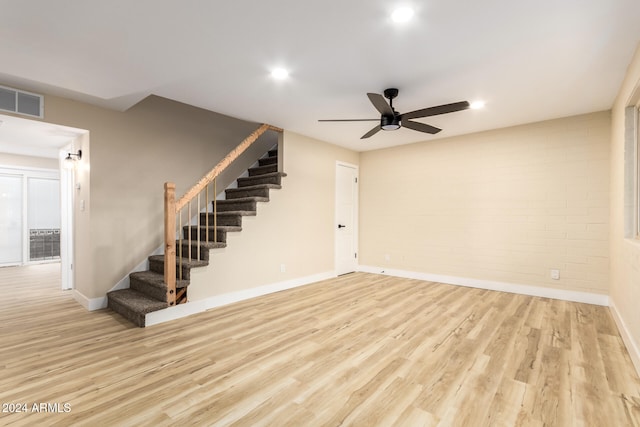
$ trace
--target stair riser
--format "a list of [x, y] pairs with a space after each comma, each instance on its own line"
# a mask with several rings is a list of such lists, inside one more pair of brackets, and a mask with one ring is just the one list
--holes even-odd
[[243, 187], [256, 185], [263, 184], [272, 184], [281, 185], [281, 176], [276, 175], [274, 176], [261, 176], [240, 178], [237, 180], [239, 188]]
[[273, 149], [273, 150], [268, 151], [268, 156], [271, 157], [277, 157], [278, 155], [278, 151], [277, 149]]
[[166, 292], [161, 289], [147, 285], [145, 282], [139, 280], [134, 277], [130, 277], [130, 288], [138, 291], [152, 298], [156, 299], [160, 301], [167, 302], [166, 296]]
[[[242, 226], [242, 215], [218, 215], [216, 223], [217, 226]], [[208, 224], [211, 228], [214, 223], [214, 214], [210, 213], [208, 214], [209, 218]], [[203, 226], [206, 224], [206, 220], [207, 214], [200, 214], [200, 221]]]
[[145, 320], [146, 316], [143, 314], [134, 313], [129, 310], [112, 299], [107, 294], [108, 298], [108, 307], [114, 311], [118, 313], [139, 327], [145, 327]]
[[257, 201], [236, 201], [232, 200], [225, 201], [218, 201], [217, 206], [217, 212], [238, 211], [257, 211]]
[[277, 172], [277, 164], [273, 164], [275, 165], [271, 165], [261, 166], [257, 168], [252, 168], [248, 170], [249, 176], [258, 176], [263, 174]]
[[[198, 257], [198, 249], [199, 245], [192, 243], [191, 248], [191, 259], [199, 259], [205, 261], [209, 261], [209, 249], [200, 247], [200, 257]], [[189, 245], [183, 241], [182, 248], [182, 257], [189, 258]], [[176, 253], [178, 257], [180, 253], [180, 248], [177, 244], [176, 249]]]
[[260, 159], [259, 160], [259, 166], [264, 166], [268, 165], [277, 164], [278, 159], [277, 156], [273, 156], [275, 157], [268, 157]]
[[269, 188], [256, 188], [244, 190], [241, 188], [237, 188], [239, 189], [226, 190], [226, 200], [232, 200], [237, 198], [252, 197], [264, 197], [269, 198]]
[[[210, 226], [208, 235], [207, 237], [205, 230], [200, 229], [200, 241], [219, 242], [226, 243], [227, 231], [218, 229], [216, 234]], [[197, 241], [198, 237], [198, 231], [197, 227], [183, 227], [183, 233], [184, 239], [189, 239], [189, 232], [191, 235], [191, 241]], [[188, 257], [188, 253], [183, 253], [183, 257]], [[188, 242], [186, 246], [188, 247]], [[208, 241], [206, 238], [208, 237]]]
[[[156, 272], [160, 274], [164, 274], [164, 262], [160, 261], [155, 261], [149, 260], [149, 270]], [[182, 271], [182, 280], [190, 280], [190, 268], [184, 265], [183, 264]], [[179, 272], [179, 267], [180, 266], [176, 265], [176, 277], [180, 279]]]

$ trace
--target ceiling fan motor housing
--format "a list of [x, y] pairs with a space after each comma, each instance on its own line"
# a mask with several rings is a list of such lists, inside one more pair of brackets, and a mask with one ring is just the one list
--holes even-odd
[[400, 117], [397, 113], [392, 116], [388, 115], [381, 115], [381, 121], [380, 125], [381, 129], [386, 131], [395, 130], [401, 128]]

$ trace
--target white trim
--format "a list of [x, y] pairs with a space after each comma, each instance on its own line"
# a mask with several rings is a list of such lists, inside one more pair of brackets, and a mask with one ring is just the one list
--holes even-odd
[[461, 286], [506, 292], [575, 302], [591, 304], [603, 306], [608, 306], [610, 300], [608, 295], [593, 293], [550, 288], [534, 286], [468, 278], [407, 271], [371, 266], [360, 265], [358, 271], [363, 272], [429, 281]]
[[612, 299], [611, 298], [609, 306], [613, 318], [618, 328], [620, 334], [629, 354], [638, 375], [640, 375], [640, 350], [638, 345], [629, 331], [626, 324], [620, 315]]
[[108, 301], [106, 296], [97, 298], [93, 298], [91, 299], [86, 296], [76, 289], [73, 289], [73, 295], [74, 299], [88, 311], [93, 311], [101, 309], [107, 308]]
[[201, 300], [193, 301], [146, 314], [145, 325], [150, 326], [181, 318], [206, 311], [210, 309], [253, 298], [277, 292], [302, 286], [335, 277], [334, 271], [331, 271], [262, 286], [215, 296]]

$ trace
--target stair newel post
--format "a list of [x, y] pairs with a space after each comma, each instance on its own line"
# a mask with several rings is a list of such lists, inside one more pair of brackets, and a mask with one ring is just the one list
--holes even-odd
[[197, 255], [196, 257], [199, 261], [201, 258], [201, 229], [201, 221], [200, 217], [201, 205], [201, 194], [203, 193], [198, 193], [197, 200], [197, 209], [196, 213], [197, 219], [196, 224], [197, 222]]
[[167, 286], [167, 301], [170, 306], [174, 306], [176, 302], [176, 220], [175, 183], [166, 182], [164, 186], [164, 221], [165, 219], [164, 230], [165, 247], [164, 256], [164, 280]]
[[205, 241], [209, 242], [209, 209], [208, 211], [209, 205], [209, 184], [207, 184], [205, 188], [206, 190], [205, 211]]
[[213, 183], [213, 208], [214, 228], [214, 242], [217, 242], [217, 178], [214, 178]]
[[188, 226], [189, 224], [188, 231], [188, 252], [187, 250], [189, 260], [192, 259], [192, 230], [191, 226], [192, 222], [192, 201], [189, 201], [188, 206]]
[[[179, 279], [181, 280], [183, 279], [182, 274], [182, 270], [183, 248], [183, 234], [184, 234], [182, 230], [178, 230], [179, 240], [178, 254], [179, 266], [178, 275], [179, 273]], [[182, 220], [182, 210], [181, 208], [178, 212], [178, 225], [180, 228], [184, 224]]]

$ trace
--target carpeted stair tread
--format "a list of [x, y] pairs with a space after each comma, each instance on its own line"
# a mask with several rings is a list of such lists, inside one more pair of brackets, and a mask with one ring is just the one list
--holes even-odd
[[278, 158], [277, 154], [276, 156], [265, 157], [260, 159], [259, 160], [259, 166], [263, 166], [273, 164], [277, 164]]
[[[182, 260], [181, 264], [183, 268], [192, 268], [205, 266], [210, 263], [207, 261], [194, 259], [184, 258], [186, 257], [180, 258], [176, 256], [176, 266], [180, 265], [180, 261]], [[160, 263], [164, 264], [164, 255], [155, 255], [148, 258], [150, 262]]]
[[[167, 303], [167, 286], [164, 280], [164, 273], [162, 273], [151, 271], [144, 271], [129, 274], [130, 282], [130, 288], [142, 293], [151, 298]], [[176, 279], [176, 289], [184, 288], [189, 285], [189, 280], [184, 280]]]
[[[202, 236], [202, 230], [208, 228], [211, 235], [214, 229], [225, 232], [237, 232], [242, 231], [242, 226], [227, 226], [219, 225], [215, 228], [211, 222], [208, 227], [203, 223], [201, 223], [200, 226]], [[185, 228], [195, 228], [199, 227], [196, 225], [191, 225], [189, 226], [185, 226]], [[182, 239], [183, 243], [187, 241], [187, 237]]]
[[145, 327], [145, 314], [164, 309], [168, 307], [167, 303], [149, 297], [133, 289], [123, 289], [114, 291], [108, 293], [108, 306], [114, 311], [118, 313], [140, 327]]
[[274, 172], [256, 176], [244, 177], [237, 179], [237, 183], [239, 188], [259, 184], [274, 184], [281, 185], [281, 178], [286, 176], [286, 173], [282, 172]]
[[244, 210], [247, 211], [256, 211], [258, 206], [258, 202], [266, 202], [270, 199], [266, 197], [240, 197], [226, 200], [221, 200], [217, 202], [217, 206], [214, 207], [212, 202], [212, 206], [211, 210], [217, 210], [217, 212], [232, 211]]
[[[233, 216], [237, 215], [244, 216], [256, 216], [256, 211], [236, 210], [238, 211], [225, 211], [217, 212], [218, 217], [219, 216], [226, 216], [224, 215]], [[211, 211], [210, 214], [212, 214]]]
[[[150, 271], [142, 271], [138, 272], [130, 273], [130, 278], [138, 280], [144, 282], [150, 286], [158, 288], [166, 289], [166, 284], [164, 281], [164, 275], [156, 272]], [[185, 280], [176, 279], [176, 288], [181, 288], [185, 287], [189, 285], [189, 281]]]
[[278, 165], [276, 164], [272, 164], [270, 165], [266, 165], [255, 167], [248, 169], [249, 176], [253, 176], [264, 175], [262, 174], [277, 172]]
[[242, 189], [243, 190], [260, 189], [264, 188], [273, 189], [281, 189], [282, 187], [281, 185], [277, 184], [272, 184], [266, 183], [264, 184], [257, 184], [249, 186], [245, 186], [241, 188], [235, 188], [224, 190], [227, 191], [233, 191]]
[[257, 184], [259, 185], [247, 186], [238, 188], [230, 189], [225, 190], [226, 200], [237, 200], [238, 198], [249, 197], [262, 197], [269, 198], [270, 190], [277, 188], [275, 187], [281, 188], [281, 185], [271, 184]]
[[227, 232], [238, 232], [242, 230], [242, 226], [219, 226], [215, 227], [210, 223], [209, 227], [203, 224], [198, 227], [197, 225], [185, 226], [183, 229], [183, 244], [188, 241], [190, 235], [192, 243], [193, 242], [198, 240], [198, 234], [200, 235], [199, 239], [203, 241], [220, 242], [226, 243]]
[[250, 196], [248, 197], [241, 197], [232, 199], [224, 200], [217, 200], [218, 207], [219, 206], [229, 204], [239, 203], [244, 202], [268, 202], [270, 198], [266, 197]]
[[[211, 249], [224, 248], [227, 246], [226, 242], [219, 242], [207, 241], [201, 240], [203, 241], [197, 242], [192, 240], [191, 245], [192, 249], [198, 245], [200, 245], [201, 249]], [[188, 244], [188, 239], [182, 239], [182, 246], [188, 247], [189, 243]], [[176, 247], [180, 245], [180, 241], [176, 239]]]

